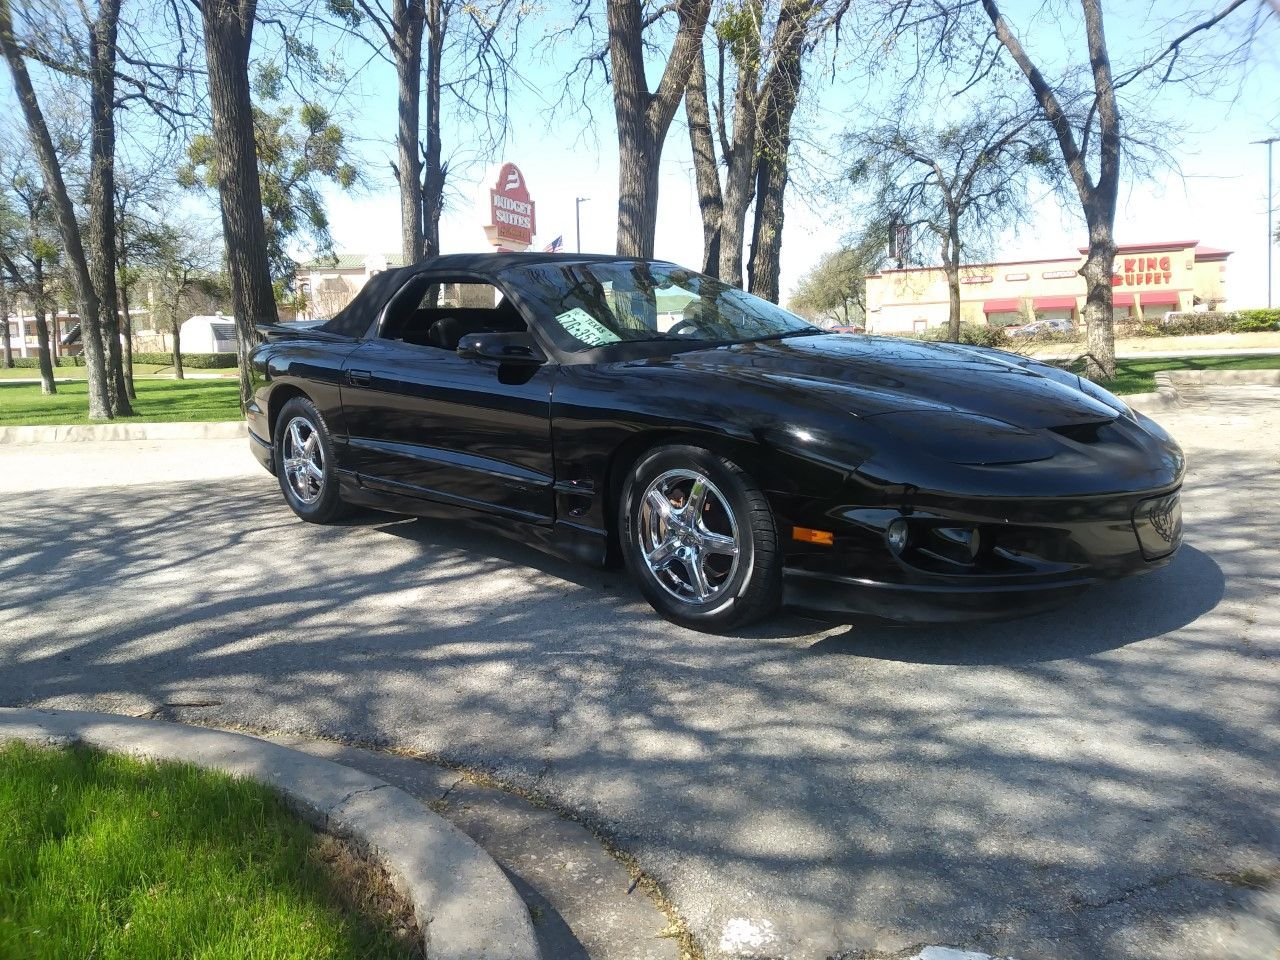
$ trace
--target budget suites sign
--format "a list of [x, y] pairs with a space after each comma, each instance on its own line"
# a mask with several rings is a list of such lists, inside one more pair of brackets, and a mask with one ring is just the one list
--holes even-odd
[[531, 244], [536, 231], [535, 214], [535, 205], [530, 196], [522, 173], [516, 165], [508, 162], [501, 167], [495, 187], [490, 189], [491, 219], [492, 236], [494, 240], [525, 245]]

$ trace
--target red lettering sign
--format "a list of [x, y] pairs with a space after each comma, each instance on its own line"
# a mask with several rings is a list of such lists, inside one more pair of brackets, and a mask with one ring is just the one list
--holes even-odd
[[516, 165], [508, 162], [501, 167], [495, 187], [490, 189], [491, 205], [491, 224], [497, 239], [524, 245], [531, 244], [536, 231], [535, 205], [531, 198], [522, 173]]

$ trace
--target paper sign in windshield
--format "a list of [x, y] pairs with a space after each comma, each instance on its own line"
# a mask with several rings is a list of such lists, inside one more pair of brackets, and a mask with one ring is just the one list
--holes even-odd
[[576, 307], [557, 315], [557, 320], [566, 332], [578, 340], [591, 347], [600, 346], [621, 341], [620, 337], [582, 309]]

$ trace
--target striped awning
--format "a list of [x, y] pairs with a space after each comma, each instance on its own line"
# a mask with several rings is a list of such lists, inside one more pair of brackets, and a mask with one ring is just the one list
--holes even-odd
[[1021, 301], [1017, 298], [1004, 298], [1002, 299], [991, 299], [984, 301], [983, 306], [984, 313], [988, 314], [995, 313], [1018, 312], [1021, 308]]
[[1113, 308], [1119, 308], [1124, 307], [1126, 308], [1133, 307], [1135, 302], [1133, 293], [1113, 293]]
[[1140, 294], [1143, 306], [1164, 305], [1178, 305], [1179, 301], [1178, 292], [1165, 290], [1166, 291], [1144, 291]]

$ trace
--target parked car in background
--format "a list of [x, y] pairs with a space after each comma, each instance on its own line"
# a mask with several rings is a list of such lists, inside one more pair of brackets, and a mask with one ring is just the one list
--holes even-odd
[[1039, 335], [1054, 333], [1071, 333], [1074, 328], [1072, 322], [1067, 319], [1059, 318], [1055, 319], [1043, 319], [1018, 327], [1011, 328], [1008, 332], [1011, 336], [1020, 337], [1031, 337]]
[[828, 328], [828, 332], [839, 334], [861, 334], [865, 332], [865, 328], [861, 326], [843, 325], [841, 326], [835, 326]]

